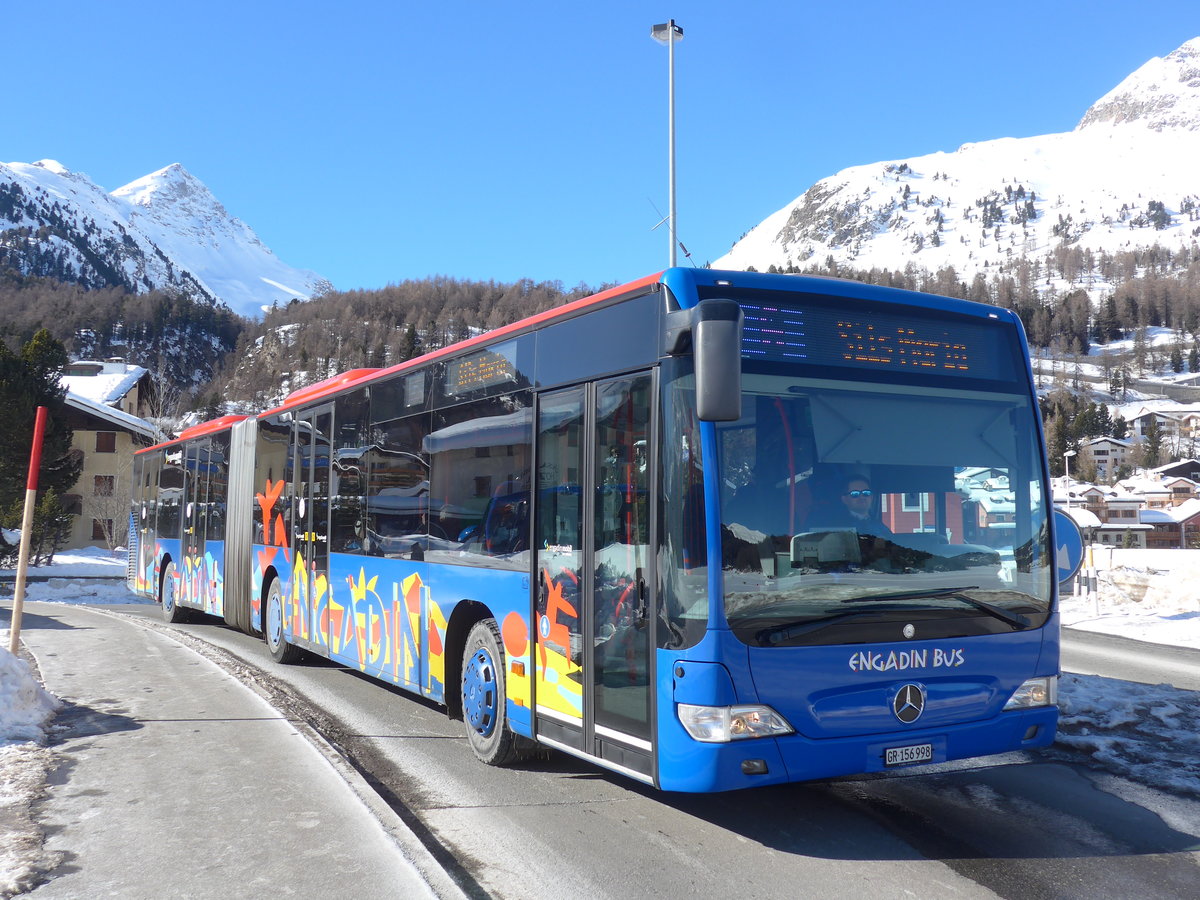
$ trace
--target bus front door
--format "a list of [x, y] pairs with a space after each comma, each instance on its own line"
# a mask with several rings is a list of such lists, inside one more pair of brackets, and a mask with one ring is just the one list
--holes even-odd
[[653, 471], [648, 462], [654, 438], [653, 376], [649, 373], [619, 378], [540, 396], [538, 404], [536, 528], [535, 702], [537, 734], [543, 741], [605, 761], [607, 765], [648, 781], [653, 778], [652, 703], [653, 561], [652, 547]]
[[332, 618], [329, 608], [329, 543], [330, 437], [332, 433], [332, 405], [328, 405], [297, 413], [295, 422], [294, 455], [294, 503], [293, 526], [295, 557], [290, 600], [287, 604], [289, 611], [289, 625], [297, 644], [324, 652], [331, 650], [329, 630]]

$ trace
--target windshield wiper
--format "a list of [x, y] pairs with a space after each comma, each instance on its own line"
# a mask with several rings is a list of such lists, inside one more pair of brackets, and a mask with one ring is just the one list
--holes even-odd
[[880, 612], [872, 610], [860, 610], [820, 619], [806, 619], [762, 629], [755, 634], [755, 638], [761, 643], [778, 644], [797, 636], [821, 630], [827, 627], [855, 618], [866, 616], [878, 616]]
[[955, 599], [968, 604], [1016, 627], [1027, 628], [1032, 627], [1032, 621], [1019, 613], [1012, 612], [990, 603], [970, 596], [962, 592], [979, 588], [978, 584], [965, 586], [898, 592], [843, 599], [843, 603], [925, 599], [948, 598]]

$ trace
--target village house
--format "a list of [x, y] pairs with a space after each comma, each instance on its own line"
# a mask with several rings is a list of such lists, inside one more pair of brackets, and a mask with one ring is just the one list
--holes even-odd
[[145, 411], [148, 391], [152, 389], [150, 375], [146, 369], [121, 362], [84, 362], [70, 363], [60, 380], [66, 388], [67, 422], [73, 430], [72, 450], [82, 458], [82, 472], [73, 492], [63, 496], [63, 505], [74, 518], [66, 547], [73, 548], [92, 546], [114, 547], [125, 543], [130, 502], [130, 470], [133, 454], [137, 448], [150, 445], [161, 439], [158, 430], [138, 416]]

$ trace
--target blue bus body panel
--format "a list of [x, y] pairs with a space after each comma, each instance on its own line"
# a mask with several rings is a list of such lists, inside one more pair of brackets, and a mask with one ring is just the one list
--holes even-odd
[[206, 542], [203, 556], [198, 557], [179, 555], [173, 555], [177, 574], [180, 578], [179, 590], [175, 599], [179, 606], [199, 610], [210, 615], [221, 616], [224, 612], [225, 542], [216, 540]]
[[445, 683], [449, 663], [453, 671], [459, 661], [446, 659], [447, 632], [461, 602], [474, 601], [487, 606], [499, 626], [508, 664], [506, 675], [507, 713], [514, 732], [531, 735], [530, 688], [531, 659], [528, 621], [530, 582], [527, 572], [349, 554], [331, 554], [329, 578], [319, 576], [313, 585], [302, 570], [282, 573], [284, 635], [291, 642], [327, 656], [337, 662], [440, 703], [457, 693], [458, 686]]
[[990, 718], [997, 714], [1020, 685], [1035, 674], [1042, 654], [1042, 629], [1024, 632], [930, 641], [779, 648], [750, 648], [750, 665], [758, 698], [784, 716], [797, 732], [814, 739], [888, 733], [903, 728], [892, 709], [892, 701], [902, 684], [919, 683], [928, 693], [923, 712], [913, 727], [940, 727]]
[[[158, 580], [162, 575], [163, 561], [169, 558], [175, 565], [176, 579], [181, 578], [182, 568], [182, 543], [180, 539], [160, 538], [156, 542], [154, 558], [155, 571], [153, 578], [153, 586], [151, 596], [157, 600], [157, 588]], [[181, 585], [176, 583], [176, 598], [178, 598]]]
[[[886, 749], [931, 743], [933, 763], [1045, 746], [1053, 741], [1058, 715], [1057, 707], [1002, 711], [1013, 691], [1028, 677], [1057, 674], [1058, 619], [1054, 616], [1045, 627], [1030, 632], [900, 644], [786, 648], [748, 648], [727, 631], [711, 632], [697, 647], [685, 652], [658, 650], [658, 717], [659, 787], [676, 791], [718, 791], [884, 770]], [[676, 703], [719, 706], [763, 702], [782, 714], [797, 731], [785, 737], [710, 743], [697, 742], [686, 733], [676, 715]], [[892, 701], [901, 685], [919, 683], [927, 692], [928, 708], [914, 724], [904, 726], [892, 712]], [[742, 771], [743, 761], [765, 763], [766, 773], [749, 776]]]

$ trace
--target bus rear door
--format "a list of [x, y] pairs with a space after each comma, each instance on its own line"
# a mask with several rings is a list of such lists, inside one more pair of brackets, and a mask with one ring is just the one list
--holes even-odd
[[328, 631], [332, 617], [328, 614], [329, 592], [329, 499], [333, 406], [326, 405], [298, 413], [295, 420], [294, 465], [295, 507], [292, 520], [296, 560], [291, 589], [289, 626], [297, 644], [323, 652], [331, 646]]

